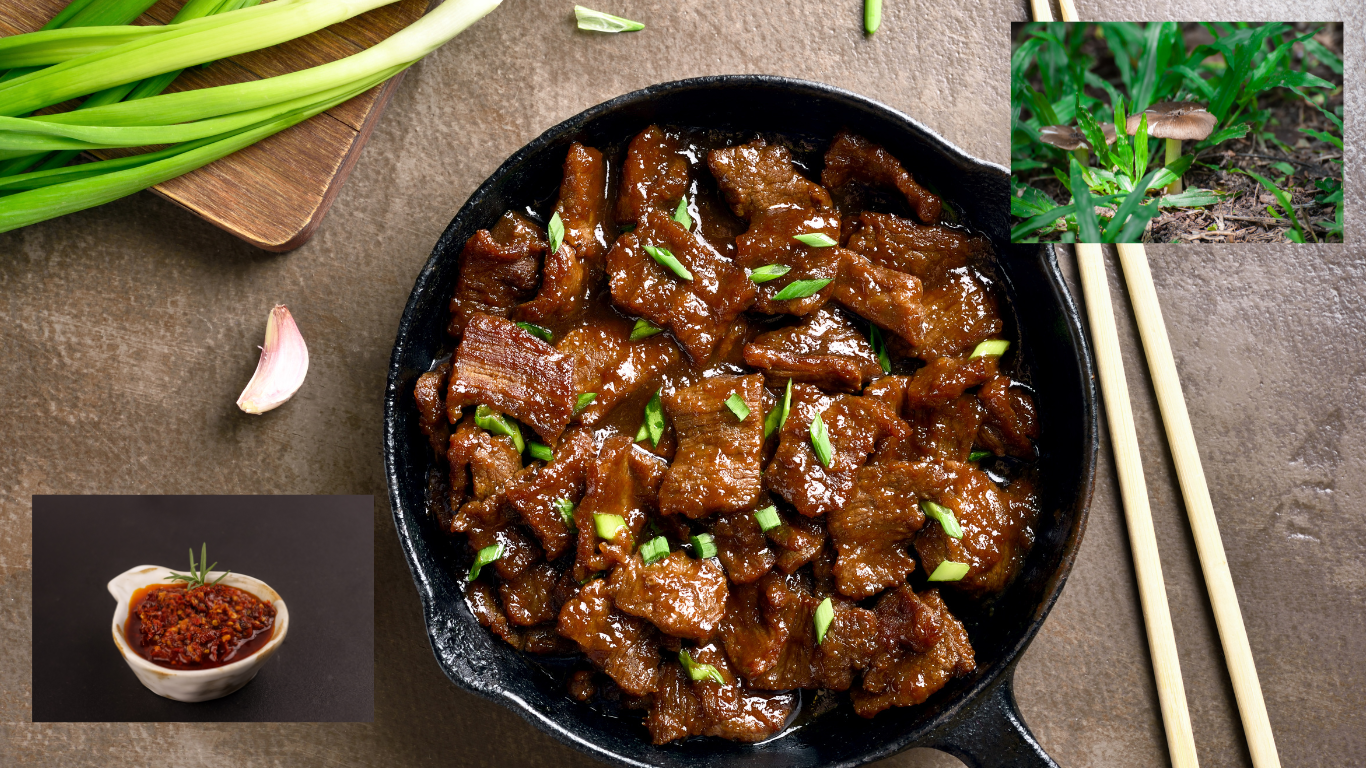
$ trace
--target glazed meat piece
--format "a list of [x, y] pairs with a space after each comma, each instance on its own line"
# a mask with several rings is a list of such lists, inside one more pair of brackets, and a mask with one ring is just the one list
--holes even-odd
[[414, 389], [414, 395], [418, 408], [420, 429], [428, 438], [433, 450], [437, 456], [444, 456], [449, 447], [450, 425], [445, 406], [445, 394], [451, 368], [449, 361], [440, 364], [432, 370], [419, 376]]
[[622, 171], [617, 209], [617, 219], [624, 223], [637, 223], [647, 211], [656, 209], [672, 211], [682, 197], [687, 193], [689, 184], [688, 158], [682, 153], [682, 142], [668, 135], [657, 126], [651, 126], [631, 139]]
[[492, 230], [480, 230], [467, 241], [460, 256], [461, 270], [454, 296], [450, 304], [451, 320], [446, 331], [459, 340], [471, 318], [477, 313], [505, 318], [515, 305], [532, 297], [540, 282], [541, 262], [547, 247], [544, 237], [538, 227], [520, 214], [509, 212], [502, 217]]
[[925, 323], [919, 344], [912, 347], [915, 355], [927, 360], [939, 356], [955, 356], [968, 354], [980, 342], [998, 335], [1003, 327], [995, 300], [979, 278], [969, 271], [951, 273], [943, 285], [925, 293], [922, 300], [925, 310]]
[[909, 377], [885, 377], [869, 387], [864, 394], [897, 405], [910, 428], [908, 437], [878, 455], [878, 460], [917, 460], [925, 458], [966, 461], [971, 451], [986, 413], [976, 395], [967, 391], [996, 375], [997, 358], [993, 357], [961, 358], [936, 358]]
[[[883, 643], [865, 674], [861, 687], [851, 693], [855, 711], [863, 717], [871, 717], [892, 706], [909, 706], [922, 703], [953, 678], [971, 673], [975, 668], [974, 654], [966, 631], [961, 623], [949, 613], [936, 589], [915, 595], [905, 586], [887, 594], [879, 603], [877, 611], [880, 633]], [[897, 605], [894, 610], [884, 610], [883, 603], [889, 601], [916, 603], [909, 611], [905, 605]]]
[[498, 600], [495, 590], [486, 581], [477, 580], [469, 583], [466, 592], [466, 601], [472, 612], [481, 625], [489, 629], [506, 642], [519, 650], [524, 650], [524, 639], [521, 632], [512, 627]]
[[[749, 229], [736, 240], [737, 250], [736, 263], [752, 271], [766, 266], [777, 265], [788, 267], [790, 271], [782, 276], [760, 284], [753, 310], [767, 314], [806, 315], [824, 305], [835, 291], [833, 281], [838, 277], [846, 252], [839, 248], [811, 246], [795, 239], [797, 235], [824, 234], [834, 240], [839, 238], [839, 218], [832, 213], [803, 208], [787, 208], [779, 207], [754, 214]], [[776, 296], [786, 287], [797, 280], [829, 280], [833, 282], [807, 297], [777, 301]]]
[[940, 218], [942, 203], [939, 198], [917, 183], [911, 174], [907, 172], [898, 160], [880, 146], [847, 131], [840, 131], [825, 156], [825, 167], [821, 174], [822, 184], [829, 189], [841, 187], [852, 181], [872, 186], [894, 188], [901, 193], [922, 222], [933, 223]]
[[797, 382], [809, 383], [826, 390], [857, 392], [871, 379], [882, 374], [881, 367], [865, 336], [859, 332], [842, 312], [826, 307], [808, 315], [804, 322], [758, 335], [744, 347], [744, 363], [762, 369], [772, 381], [779, 382], [789, 378]]
[[961, 580], [951, 584], [954, 588], [976, 597], [1002, 591], [1013, 578], [1033, 541], [1033, 524], [1037, 514], [1037, 502], [1031, 489], [1021, 479], [1009, 490], [1000, 489], [984, 472], [969, 464], [949, 461], [921, 463], [908, 470], [908, 480], [919, 499], [928, 499], [952, 510], [963, 531], [962, 539], [951, 538], [938, 523], [927, 524], [916, 538], [915, 547], [925, 573], [931, 573], [945, 560], [968, 564], [969, 570]]
[[447, 402], [448, 412], [452, 422], [459, 420], [462, 407], [483, 404], [508, 415], [532, 427], [545, 443], [554, 444], [571, 419], [576, 401], [576, 361], [569, 355], [558, 352], [539, 338], [507, 320], [476, 312], [471, 318], [456, 354]]
[[895, 270], [880, 267], [863, 257], [848, 251], [840, 251], [843, 258], [840, 274], [834, 283], [833, 298], [845, 307], [872, 323], [893, 333], [912, 344], [918, 343], [923, 335], [927, 314], [921, 303], [921, 284], [917, 278]]
[[575, 354], [579, 363], [576, 388], [579, 393], [595, 393], [595, 399], [578, 413], [579, 422], [589, 426], [601, 424], [617, 407], [639, 393], [657, 391], [665, 373], [678, 367], [683, 356], [676, 344], [666, 336], [660, 335], [630, 342], [631, 324], [619, 318], [590, 321], [566, 334], [556, 347], [562, 352]]
[[[590, 466], [587, 481], [587, 492], [574, 514], [578, 535], [574, 577], [580, 580], [587, 579], [593, 572], [604, 570], [630, 557], [641, 541], [640, 534], [646, 524], [650, 512], [658, 509], [658, 490], [665, 471], [664, 463], [633, 443], [629, 437], [618, 435], [605, 439], [594, 463]], [[612, 540], [600, 539], [595, 529], [594, 514], [617, 515], [626, 525]]]
[[712, 635], [724, 615], [728, 589], [726, 577], [719, 564], [711, 559], [696, 560], [681, 551], [674, 551], [667, 557], [650, 565], [644, 565], [639, 556], [627, 557], [612, 573], [609, 583], [617, 609], [648, 620], [664, 633], [676, 637], [704, 641]]
[[539, 464], [526, 469], [506, 490], [506, 497], [509, 504], [520, 516], [523, 523], [534, 533], [551, 560], [558, 559], [572, 543], [571, 531], [563, 519], [559, 506], [563, 499], [578, 505], [585, 492], [588, 467], [595, 458], [595, 448], [591, 431], [585, 428], [572, 428], [565, 433], [558, 444], [554, 446], [554, 460], [547, 464]]
[[[665, 515], [680, 514], [696, 519], [718, 512], [733, 512], [753, 507], [761, 490], [761, 454], [763, 447], [763, 378], [758, 375], [744, 376], [717, 376], [663, 397], [664, 409], [675, 430], [678, 442], [675, 456], [660, 490], [660, 511]], [[749, 412], [742, 421], [726, 403], [737, 396]]]
[[607, 195], [608, 191], [607, 164], [601, 151], [575, 142], [570, 146], [564, 165], [564, 173], [555, 210], [565, 228], [564, 240], [586, 264], [601, 269], [601, 261], [609, 246], [605, 223], [608, 207]]
[[646, 722], [653, 744], [661, 745], [691, 736], [702, 735], [708, 727], [707, 718], [700, 699], [692, 690], [693, 684], [685, 670], [678, 662], [668, 661], [659, 667], [659, 687], [651, 696]]
[[711, 529], [718, 552], [718, 557], [725, 568], [730, 581], [735, 584], [748, 584], [759, 579], [771, 569], [776, 561], [776, 555], [769, 549], [764, 533], [750, 511], [718, 515]]
[[514, 308], [509, 317], [515, 320], [542, 323], [570, 316], [578, 312], [584, 304], [587, 284], [587, 268], [573, 247], [564, 242], [557, 252], [545, 256], [540, 288], [535, 298]]
[[727, 201], [736, 215], [746, 219], [773, 208], [795, 208], [827, 211], [833, 208], [830, 196], [826, 189], [802, 176], [796, 169], [786, 146], [768, 144], [760, 138], [748, 144], [713, 150], [708, 153], [708, 165]]
[[460, 421], [450, 439], [447, 455], [450, 468], [451, 502], [452, 509], [459, 509], [469, 494], [473, 500], [481, 501], [499, 492], [522, 467], [521, 458], [510, 438], [493, 436], [476, 425], [472, 414]]
[[700, 699], [707, 724], [702, 734], [744, 742], [760, 741], [774, 734], [785, 725], [797, 702], [797, 696], [791, 692], [770, 693], [751, 690], [733, 671], [723, 650], [714, 642], [689, 651], [696, 663], [713, 665], [727, 682], [723, 684], [708, 680], [693, 682], [693, 689]]
[[1032, 441], [1038, 437], [1038, 427], [1032, 398], [1022, 386], [1013, 385], [1008, 376], [998, 375], [986, 382], [978, 392], [978, 397], [985, 411], [985, 419], [977, 436], [979, 442], [985, 447], [998, 455], [1008, 455], [1031, 460], [1035, 453]]
[[944, 285], [951, 272], [963, 269], [985, 258], [990, 252], [989, 242], [984, 238], [941, 225], [927, 226], [889, 214], [865, 211], [845, 218], [843, 224], [844, 247], [864, 256], [879, 266], [904, 272], [920, 279], [926, 291]]
[[783, 524], [769, 530], [767, 534], [777, 554], [776, 565], [781, 572], [788, 575], [810, 562], [821, 552], [827, 537], [823, 518], [809, 518], [799, 515], [783, 515]]
[[[881, 400], [844, 395], [832, 399], [810, 385], [794, 385], [792, 400], [786, 423], [781, 430], [778, 448], [765, 474], [768, 489], [784, 498], [802, 514], [809, 517], [824, 514], [842, 508], [852, 494], [856, 471], [885, 439], [901, 439], [906, 433], [906, 424]], [[829, 468], [821, 463], [812, 446], [811, 425], [818, 413], [828, 431], [831, 448], [831, 462]]]
[[648, 622], [615, 609], [607, 580], [599, 579], [588, 582], [573, 598], [566, 602], [560, 612], [557, 626], [559, 634], [576, 642], [592, 663], [604, 672], [627, 693], [640, 696], [655, 691], [658, 685], [659, 647], [655, 631]]
[[[688, 352], [694, 363], [706, 362], [727, 326], [754, 301], [755, 287], [743, 272], [702, 239], [689, 232], [664, 213], [650, 210], [644, 214], [636, 230], [619, 238], [607, 257], [613, 301], [627, 312], [644, 318], [671, 331]], [[684, 279], [653, 259], [644, 249], [644, 244], [667, 249], [691, 275], [692, 279]]]
[[532, 626], [556, 621], [563, 600], [557, 600], [556, 589], [561, 573], [550, 564], [542, 562], [528, 569], [517, 577], [502, 582], [498, 587], [504, 610], [510, 623], [519, 626]]
[[839, 556], [834, 569], [839, 592], [851, 598], [863, 599], [902, 582], [915, 570], [916, 563], [907, 550], [927, 519], [918, 507], [916, 494], [918, 477], [915, 473], [916, 466], [903, 462], [870, 465], [859, 468], [853, 497], [842, 509], [831, 511], [828, 518], [831, 538]]

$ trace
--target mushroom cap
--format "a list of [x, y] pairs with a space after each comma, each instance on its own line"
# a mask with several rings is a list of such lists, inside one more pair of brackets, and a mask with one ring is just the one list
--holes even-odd
[[1117, 138], [1117, 132], [1114, 123], [1100, 123], [1099, 127], [1103, 134], [1107, 144], [1113, 144]]
[[1040, 137], [1043, 142], [1064, 150], [1070, 151], [1082, 147], [1090, 148], [1083, 135], [1074, 127], [1062, 125], [1051, 125], [1043, 127], [1040, 131]]
[[1215, 116], [1207, 111], [1203, 105], [1196, 102], [1160, 102], [1151, 106], [1140, 115], [1130, 115], [1126, 122], [1126, 133], [1133, 134], [1137, 132], [1142, 115], [1147, 115], [1149, 135], [1158, 138], [1184, 140], [1201, 140], [1208, 137], [1217, 123]]

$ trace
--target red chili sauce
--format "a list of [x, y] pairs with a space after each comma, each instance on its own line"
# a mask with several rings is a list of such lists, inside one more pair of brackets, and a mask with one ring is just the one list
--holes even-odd
[[190, 589], [183, 585], [154, 584], [139, 589], [132, 596], [125, 631], [128, 644], [146, 659], [161, 666], [181, 670], [214, 668], [242, 659], [261, 649], [272, 637], [276, 611], [273, 605], [241, 589], [224, 585], [205, 585]]

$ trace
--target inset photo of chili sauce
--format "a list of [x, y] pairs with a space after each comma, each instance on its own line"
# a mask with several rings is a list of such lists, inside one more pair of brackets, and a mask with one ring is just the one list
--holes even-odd
[[198, 586], [155, 584], [139, 589], [132, 596], [125, 634], [129, 647], [151, 662], [171, 669], [184, 670], [215, 668], [248, 657], [266, 644], [273, 634], [276, 611], [274, 606], [239, 588], [217, 584], [206, 584]]

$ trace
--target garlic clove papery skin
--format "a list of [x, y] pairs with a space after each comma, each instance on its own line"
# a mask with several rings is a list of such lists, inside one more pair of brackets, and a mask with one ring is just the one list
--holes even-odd
[[238, 407], [246, 413], [258, 415], [276, 408], [291, 398], [301, 386], [306, 376], [309, 362], [307, 347], [291, 314], [284, 305], [276, 305], [268, 317], [264, 346], [254, 375], [237, 400]]

